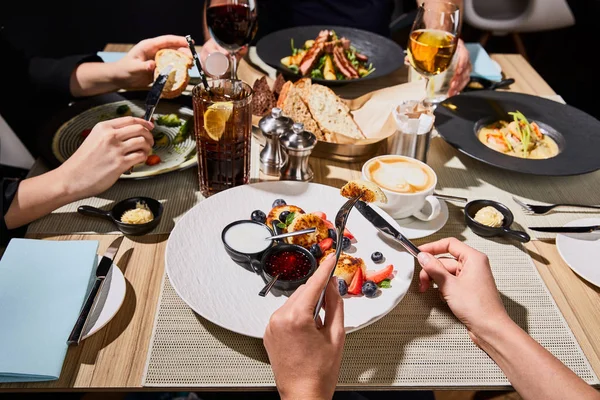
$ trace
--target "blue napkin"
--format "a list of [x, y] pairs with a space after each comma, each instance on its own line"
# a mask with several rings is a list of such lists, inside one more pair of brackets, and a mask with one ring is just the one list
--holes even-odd
[[493, 61], [483, 47], [478, 43], [464, 43], [469, 53], [471, 63], [473, 67], [471, 76], [483, 78], [495, 81], [499, 81], [502, 79], [501, 70], [498, 64]]
[[[122, 52], [98, 52], [97, 55], [105, 62], [112, 62], [117, 61], [123, 57], [124, 57], [126, 53]], [[196, 67], [194, 63], [194, 66], [189, 70], [189, 74], [191, 78], [200, 78], [200, 76]]]
[[98, 241], [58, 241], [23, 239], [13, 239], [9, 244], [0, 262], [0, 382], [18, 382], [55, 380], [59, 377], [67, 350], [67, 339], [76, 321], [95, 273]]

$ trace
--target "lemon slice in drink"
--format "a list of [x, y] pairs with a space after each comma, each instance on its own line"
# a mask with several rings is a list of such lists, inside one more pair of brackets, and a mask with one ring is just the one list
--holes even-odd
[[204, 113], [204, 128], [209, 137], [217, 142], [221, 137], [225, 130], [226, 124], [230, 117], [233, 109], [233, 102], [218, 102], [211, 105]]

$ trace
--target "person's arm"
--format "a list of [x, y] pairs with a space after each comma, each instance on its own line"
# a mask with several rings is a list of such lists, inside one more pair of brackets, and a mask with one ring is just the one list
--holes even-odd
[[146, 87], [154, 81], [154, 72], [155, 66], [154, 57], [159, 50], [167, 48], [176, 49], [191, 55], [184, 37], [172, 35], [166, 35], [154, 38], [142, 40], [137, 44], [121, 59], [113, 63], [90, 62], [81, 63], [71, 72], [69, 86], [72, 97], [80, 97], [91, 96], [121, 89], [137, 89]]
[[[329, 279], [330, 273], [334, 266], [335, 258], [331, 255], [323, 261], [311, 278], [294, 292], [280, 309], [272, 315], [264, 335], [264, 342], [275, 377], [277, 388], [282, 399], [286, 400], [290, 399], [323, 400], [332, 398], [337, 384], [345, 338], [343, 300], [340, 296], [336, 277]], [[324, 306], [325, 316], [324, 322], [320, 318], [315, 322], [313, 312], [324, 287], [327, 287]]]
[[[418, 259], [423, 268], [420, 273], [420, 291], [429, 289], [431, 279], [438, 285], [440, 293], [454, 314], [465, 324], [474, 343], [487, 353], [499, 366], [524, 400], [535, 399], [557, 400], [562, 399], [580, 399], [585, 400], [600, 399], [600, 394], [587, 384], [540, 345], [510, 319], [502, 303], [486, 256], [454, 238], [450, 238], [422, 246]], [[432, 256], [451, 253], [456, 259], [432, 257]]]
[[153, 145], [153, 138], [150, 132], [154, 124], [138, 118], [122, 117], [97, 124], [78, 150], [66, 162], [56, 169], [39, 176], [23, 180], [20, 184], [4, 216], [4, 224], [9, 231], [27, 224], [70, 202], [102, 192], [114, 184], [121, 174], [136, 164], [144, 162]]

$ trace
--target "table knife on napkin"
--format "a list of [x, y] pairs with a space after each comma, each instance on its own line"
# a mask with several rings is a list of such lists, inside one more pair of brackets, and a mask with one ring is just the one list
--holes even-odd
[[595, 226], [584, 226], [562, 227], [530, 227], [529, 229], [536, 231], [542, 232], [559, 233], [590, 233], [596, 231], [600, 231], [600, 224]]
[[91, 310], [93, 309], [100, 291], [107, 275], [113, 263], [114, 258], [119, 249], [124, 237], [122, 236], [113, 241], [113, 242], [103, 256], [96, 270], [96, 278], [93, 286], [86, 300], [67, 342], [70, 345], [75, 344], [76, 346], [80, 342], [83, 330], [85, 326]]
[[[152, 86], [146, 98], [145, 107], [145, 114], [143, 120], [150, 121], [161, 97], [162, 92], [165, 86], [169, 76], [173, 68], [172, 64], [169, 64], [162, 70]], [[124, 173], [127, 175], [131, 174], [133, 167], [128, 170]]]
[[405, 237], [378, 213], [366, 203], [359, 200], [354, 207], [369, 221], [381, 232], [393, 238], [397, 241], [412, 255], [416, 258], [420, 251], [412, 242]]

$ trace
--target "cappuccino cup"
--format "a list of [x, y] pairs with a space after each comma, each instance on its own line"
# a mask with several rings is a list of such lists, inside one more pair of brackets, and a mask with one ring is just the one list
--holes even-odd
[[387, 203], [375, 203], [395, 219], [407, 218], [412, 216], [423, 221], [430, 221], [438, 217], [441, 211], [440, 201], [433, 195], [437, 182], [437, 177], [433, 169], [426, 164], [413, 158], [397, 155], [384, 155], [370, 159], [363, 165], [362, 170], [363, 179], [372, 182], [381, 188], [387, 198]]

